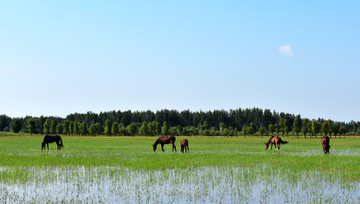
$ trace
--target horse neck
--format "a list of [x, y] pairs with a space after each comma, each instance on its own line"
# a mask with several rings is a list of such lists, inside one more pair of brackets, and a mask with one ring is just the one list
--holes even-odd
[[160, 138], [158, 139], [157, 139], [153, 145], [153, 146], [157, 146], [160, 142]]

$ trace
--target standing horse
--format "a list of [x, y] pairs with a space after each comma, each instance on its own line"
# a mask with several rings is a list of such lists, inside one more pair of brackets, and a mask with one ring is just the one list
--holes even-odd
[[329, 153], [330, 145], [329, 146], [330, 138], [327, 136], [323, 136], [321, 140], [321, 143], [323, 147], [323, 152], [325, 153]]
[[184, 153], [184, 148], [185, 150], [185, 154], [187, 150], [188, 154], [189, 152], [188, 140], [187, 139], [184, 139], [180, 142], [181, 152]]
[[268, 149], [270, 143], [271, 145], [271, 150], [274, 143], [275, 146], [275, 150], [276, 148], [279, 149], [280, 149], [280, 144], [284, 144], [288, 143], [287, 141], [283, 141], [279, 136], [272, 136], [266, 144], [265, 142], [265, 150]]
[[60, 150], [64, 147], [63, 145], [62, 138], [60, 136], [56, 135], [45, 135], [44, 139], [43, 137], [43, 142], [41, 144], [41, 150], [45, 149], [45, 143], [47, 146], [48, 151], [49, 149], [49, 143], [51, 143], [56, 142], [57, 146], [57, 149]]
[[172, 145], [172, 151], [174, 151], [174, 148], [176, 153], [176, 149], [175, 142], [176, 138], [173, 136], [162, 136], [158, 138], [153, 145], [153, 148], [154, 152], [156, 151], [158, 143], [159, 144], [161, 144], [162, 151], [164, 152], [164, 144], [168, 144], [171, 143]]

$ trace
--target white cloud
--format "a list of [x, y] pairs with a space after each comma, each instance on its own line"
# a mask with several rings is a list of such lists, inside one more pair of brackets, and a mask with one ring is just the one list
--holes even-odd
[[295, 54], [292, 49], [291, 45], [282, 45], [284, 46], [279, 46], [278, 50], [281, 55], [288, 56], [294, 56]]

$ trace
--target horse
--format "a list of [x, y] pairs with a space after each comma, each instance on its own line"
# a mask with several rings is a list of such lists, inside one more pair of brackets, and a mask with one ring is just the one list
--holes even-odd
[[323, 136], [321, 140], [321, 143], [323, 147], [323, 152], [325, 153], [329, 153], [330, 145], [329, 146], [330, 138], [327, 136]]
[[57, 146], [57, 149], [60, 150], [64, 147], [63, 145], [62, 138], [60, 136], [56, 135], [45, 135], [44, 139], [43, 137], [43, 142], [41, 144], [41, 150], [45, 149], [45, 143], [47, 146], [48, 151], [49, 149], [49, 143], [51, 143], [56, 142]]
[[180, 142], [181, 152], [184, 153], [184, 148], [185, 150], [185, 154], [187, 150], [188, 154], [189, 152], [188, 140], [187, 139], [184, 139]]
[[283, 141], [279, 136], [272, 136], [266, 144], [265, 142], [265, 150], [268, 149], [270, 143], [271, 145], [271, 150], [274, 143], [275, 146], [275, 150], [276, 148], [279, 149], [280, 149], [280, 144], [285, 144], [289, 143], [287, 141]]
[[158, 143], [159, 144], [161, 144], [162, 151], [164, 152], [164, 144], [168, 144], [171, 143], [172, 145], [172, 151], [178, 152], [176, 151], [175, 140], [176, 140], [175, 136], [162, 136], [158, 138], [153, 145], [153, 148], [154, 152], [156, 151]]

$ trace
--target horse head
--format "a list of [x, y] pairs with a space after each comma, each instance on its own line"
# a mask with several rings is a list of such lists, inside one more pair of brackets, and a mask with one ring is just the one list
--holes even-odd
[[157, 144], [156, 146], [155, 144], [151, 146], [153, 146], [153, 151], [155, 152], [157, 148]]
[[270, 142], [266, 143], [265, 144], [265, 150], [268, 149]]

